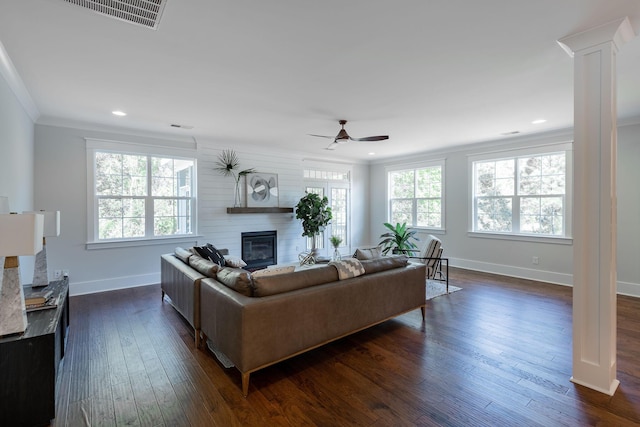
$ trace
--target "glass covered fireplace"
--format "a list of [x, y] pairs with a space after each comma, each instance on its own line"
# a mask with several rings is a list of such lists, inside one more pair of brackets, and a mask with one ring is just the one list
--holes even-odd
[[277, 231], [262, 231], [260, 232], [249, 232], [241, 233], [241, 257], [248, 265], [244, 268], [251, 271], [267, 267], [267, 266], [277, 264]]

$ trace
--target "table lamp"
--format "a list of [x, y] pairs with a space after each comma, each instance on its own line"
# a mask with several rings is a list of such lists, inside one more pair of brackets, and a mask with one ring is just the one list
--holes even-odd
[[42, 250], [36, 254], [33, 279], [32, 284], [32, 288], [48, 286], [49, 282], [46, 248], [46, 237], [55, 237], [60, 235], [60, 211], [46, 211], [42, 210], [35, 212], [22, 212], [25, 214], [29, 213], [34, 214], [40, 214], [44, 216], [44, 224], [43, 233]]
[[27, 322], [23, 288], [20, 279], [18, 255], [36, 255], [42, 248], [42, 240], [44, 220], [43, 215], [35, 214], [0, 214], [0, 265], [4, 266], [0, 291], [0, 336], [22, 333], [26, 330]]

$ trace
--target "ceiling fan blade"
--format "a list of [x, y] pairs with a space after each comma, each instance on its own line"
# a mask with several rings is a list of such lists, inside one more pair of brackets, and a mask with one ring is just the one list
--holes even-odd
[[307, 134], [310, 136], [319, 137], [324, 138], [335, 139], [335, 136], [315, 135], [317, 134]]
[[386, 135], [382, 136], [373, 136], [361, 138], [350, 138], [351, 140], [356, 141], [367, 142], [380, 141], [389, 139], [389, 135]]
[[334, 141], [334, 142], [330, 144], [330, 145], [326, 147], [326, 150], [334, 150], [338, 147], [338, 143]]

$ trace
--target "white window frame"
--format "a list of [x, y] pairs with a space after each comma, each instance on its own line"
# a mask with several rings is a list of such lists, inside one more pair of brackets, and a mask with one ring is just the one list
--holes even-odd
[[[197, 168], [197, 159], [195, 147], [187, 146], [178, 148], [167, 145], [153, 145], [136, 143], [85, 138], [86, 144], [87, 166], [87, 237], [86, 250], [164, 244], [186, 244], [190, 243], [197, 244], [198, 232], [198, 225]], [[109, 152], [121, 154], [194, 160], [192, 197], [193, 201], [192, 206], [191, 228], [192, 232], [188, 234], [165, 236], [151, 236], [146, 233], [145, 237], [101, 240], [98, 237], [98, 198], [95, 192], [95, 157], [97, 152]], [[153, 218], [153, 213], [147, 212], [147, 216]], [[177, 145], [184, 145], [178, 141]]]
[[429, 161], [391, 166], [386, 168], [387, 191], [386, 195], [387, 205], [387, 222], [391, 222], [391, 185], [390, 174], [395, 172], [414, 171], [427, 168], [440, 167], [441, 173], [441, 192], [440, 196], [441, 208], [441, 214], [440, 227], [428, 227], [416, 225], [417, 217], [417, 198], [413, 197], [413, 204], [412, 208], [413, 212], [414, 224], [407, 224], [411, 229], [422, 230], [437, 234], [445, 234], [446, 230], [446, 178], [446, 159], [435, 159]]
[[[473, 237], [512, 240], [566, 244], [572, 244], [572, 212], [573, 190], [573, 142], [560, 142], [558, 143], [542, 144], [528, 147], [506, 150], [494, 151], [481, 154], [468, 155], [468, 162], [469, 189], [468, 198], [469, 202], [468, 215], [468, 236]], [[487, 231], [480, 231], [475, 229], [475, 212], [476, 208], [475, 189], [475, 171], [474, 166], [476, 162], [505, 160], [533, 156], [540, 156], [558, 153], [564, 152], [566, 164], [565, 173], [564, 218], [564, 234], [559, 236], [523, 233], [518, 230], [509, 232]], [[521, 196], [517, 195], [517, 168], [514, 174], [516, 193], [513, 197], [518, 200]], [[513, 202], [512, 211], [519, 209], [518, 203]], [[519, 224], [517, 218], [513, 224]]]

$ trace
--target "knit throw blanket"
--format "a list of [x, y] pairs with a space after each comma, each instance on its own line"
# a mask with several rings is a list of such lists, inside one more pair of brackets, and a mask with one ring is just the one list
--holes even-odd
[[347, 258], [340, 261], [333, 261], [328, 264], [336, 268], [339, 276], [339, 280], [342, 280], [359, 276], [364, 274], [365, 272], [364, 268], [358, 259], [354, 258]]

